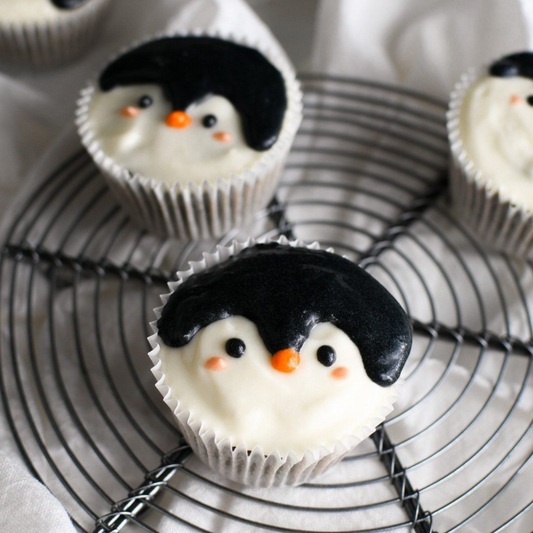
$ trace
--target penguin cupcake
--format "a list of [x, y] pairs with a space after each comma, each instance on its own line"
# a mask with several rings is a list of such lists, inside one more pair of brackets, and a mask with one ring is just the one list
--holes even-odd
[[192, 263], [189, 271], [178, 273], [179, 281], [169, 285], [171, 293], [163, 297], [164, 306], [158, 309], [150, 355], [158, 388], [175, 415], [179, 427], [198, 456], [222, 475], [251, 486], [294, 485], [306, 482], [336, 463], [350, 450], [370, 434], [391, 410], [397, 396], [401, 372], [410, 351], [412, 336], [410, 323], [403, 309], [385, 288], [363, 270], [347, 259], [314, 245], [306, 247], [300, 242], [281, 241], [266, 244], [236, 243], [230, 248], [219, 247], [216, 254], [205, 254], [202, 262]]
[[45, 67], [56, 66], [72, 59], [82, 53], [94, 40], [96, 32], [110, 3], [108, 0], [0, 0], [0, 59], [21, 65], [31, 65], [35, 67]]
[[452, 94], [448, 119], [448, 127], [452, 158], [451, 188], [453, 202], [458, 213], [490, 247], [523, 257], [533, 258], [533, 52], [523, 52], [504, 57], [481, 71], [472, 71], [463, 76]]
[[130, 49], [111, 62], [102, 72], [97, 81], [83, 91], [79, 104], [77, 124], [83, 142], [108, 181], [117, 198], [139, 224], [159, 235], [197, 239], [217, 236], [245, 222], [271, 199], [287, 154], [301, 119], [301, 94], [292, 69], [284, 57], [256, 49], [243, 42], [204, 35], [175, 35], [157, 38]]

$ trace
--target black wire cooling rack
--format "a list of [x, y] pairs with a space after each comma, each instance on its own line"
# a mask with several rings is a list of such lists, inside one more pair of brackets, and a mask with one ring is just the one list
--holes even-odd
[[337, 467], [311, 485], [289, 489], [248, 489], [216, 477], [198, 462], [181, 439], [154, 385], [146, 350], [152, 311], [176, 271], [218, 243], [162, 241], [136, 228], [114, 202], [89, 157], [79, 149], [43, 178], [15, 219], [2, 250], [0, 279], [2, 340], [0, 356], [0, 391], [9, 427], [30, 470], [62, 501], [80, 531], [305, 532], [400, 531], [529, 531], [533, 530], [532, 435], [532, 325], [533, 265], [485, 250], [451, 215], [446, 204], [447, 147], [444, 104], [426, 96], [360, 80], [304, 75], [305, 116], [276, 198], [265, 212], [258, 213], [254, 226], [227, 234], [219, 243], [283, 234], [331, 246], [369, 270], [400, 300], [412, 318], [415, 334], [414, 349], [404, 372], [407, 384], [391, 417]]

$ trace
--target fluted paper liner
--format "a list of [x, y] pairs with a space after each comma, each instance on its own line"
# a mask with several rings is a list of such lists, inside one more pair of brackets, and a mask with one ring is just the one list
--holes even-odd
[[302, 95], [292, 67], [281, 53], [276, 53], [246, 39], [219, 33], [207, 33], [198, 31], [187, 34], [165, 34], [151, 37], [123, 50], [121, 54], [153, 39], [172, 36], [201, 36], [216, 37], [257, 49], [282, 73], [285, 83], [288, 103], [281, 132], [275, 144], [251, 167], [211, 181], [204, 181], [199, 184], [183, 179], [174, 184], [132, 172], [118, 164], [103, 152], [89, 124], [89, 108], [96, 85], [91, 82], [82, 92], [78, 103], [76, 124], [82, 141], [103, 174], [116, 198], [138, 224], [152, 232], [164, 236], [198, 240], [220, 236], [250, 220], [254, 213], [265, 207], [273, 196], [291, 145], [302, 118]]
[[22, 65], [30, 65], [34, 67], [52, 67], [65, 63], [79, 55], [90, 46], [106, 11], [110, 4], [110, 0], [92, 0], [87, 4], [49, 20], [22, 21], [6, 22], [0, 21], [0, 59]]
[[[151, 323], [154, 334], [148, 339], [152, 348], [149, 354], [153, 364], [152, 371], [157, 381], [156, 386], [161, 393], [165, 402], [173, 412], [180, 430], [197, 456], [214, 470], [224, 476], [238, 482], [251, 486], [264, 487], [302, 484], [317, 476], [338, 462], [359, 443], [370, 435], [392, 410], [399, 390], [403, 384], [402, 378], [388, 388], [390, 394], [386, 401], [373, 412], [369, 413], [366, 423], [359, 428], [356, 433], [346, 436], [339, 440], [331, 447], [322, 446], [315, 449], [309, 449], [300, 454], [291, 452], [283, 456], [276, 451], [267, 455], [259, 446], [249, 450], [245, 443], [232, 443], [228, 438], [219, 440], [212, 429], [203, 427], [201, 420], [193, 419], [189, 410], [179, 402], [179, 391], [173, 391], [166, 383], [166, 377], [161, 368], [159, 337], [157, 333], [157, 320]], [[189, 263], [190, 269], [178, 273], [178, 281], [169, 283], [170, 293], [161, 296], [164, 305], [171, 294], [191, 275], [222, 262], [257, 242], [251, 239], [243, 243], [235, 241], [228, 247], [218, 246], [215, 253], [204, 253], [203, 260]], [[284, 236], [272, 242], [298, 247], [306, 247], [310, 249], [320, 249], [318, 242], [308, 245], [301, 241], [288, 241]], [[162, 306], [154, 310], [158, 320], [161, 315]], [[333, 253], [332, 248], [326, 251]]]
[[456, 213], [478, 236], [488, 247], [524, 258], [533, 258], [533, 214], [523, 207], [517, 205], [504, 195], [484, 177], [469, 158], [464, 148], [459, 128], [461, 107], [464, 97], [469, 89], [480, 77], [488, 72], [487, 68], [482, 69], [472, 69], [461, 77], [451, 94], [449, 109], [447, 116], [447, 125], [451, 151], [450, 183], [453, 206]]

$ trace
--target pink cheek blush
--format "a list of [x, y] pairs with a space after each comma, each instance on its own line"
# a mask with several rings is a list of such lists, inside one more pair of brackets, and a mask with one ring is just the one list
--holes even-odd
[[140, 108], [132, 106], [128, 106], [123, 108], [119, 111], [119, 114], [125, 117], [129, 118], [133, 118], [137, 116], [140, 112]]
[[512, 94], [510, 98], [510, 101], [511, 105], [517, 105], [523, 103], [524, 103], [524, 99], [518, 95], [516, 94]]
[[331, 372], [332, 379], [341, 380], [347, 379], [347, 378], [349, 374], [349, 370], [347, 367], [341, 366], [336, 368]]
[[230, 133], [226, 132], [217, 132], [213, 134], [213, 138], [218, 141], [224, 143], [228, 143], [232, 141], [232, 136]]
[[224, 359], [220, 357], [211, 357], [204, 363], [204, 367], [208, 370], [215, 371], [221, 371], [225, 370], [228, 366], [228, 362]]

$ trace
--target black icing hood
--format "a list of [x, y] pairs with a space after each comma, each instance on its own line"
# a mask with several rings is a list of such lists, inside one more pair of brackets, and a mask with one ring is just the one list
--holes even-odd
[[170, 297], [157, 324], [159, 335], [165, 344], [172, 347], [181, 347], [188, 343], [199, 330], [216, 321], [231, 316], [244, 316], [255, 323], [266, 347], [272, 354], [286, 348], [301, 349], [312, 328], [319, 323], [330, 322], [346, 333], [359, 348], [367, 374], [372, 381], [385, 387], [397, 381], [411, 349], [412, 331], [408, 318], [399, 304], [385, 288], [365, 271], [347, 259], [325, 251], [272, 244], [252, 246], [224, 262], [188, 278]]
[[52, 4], [56, 6], [57, 8], [62, 9], [75, 9], [88, 2], [90, 0], [51, 0]]
[[522, 52], [509, 55], [502, 58], [492, 64], [489, 69], [489, 73], [493, 76], [502, 77], [511, 77], [518, 76], [533, 79], [533, 52]]

